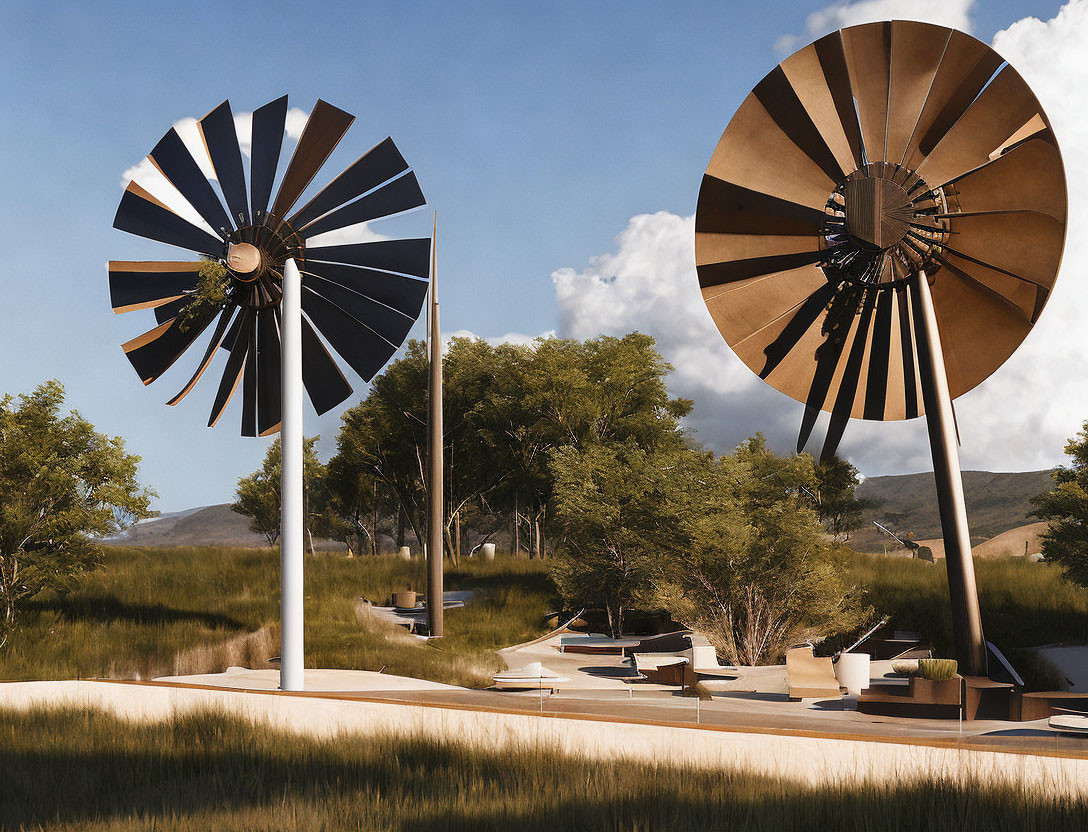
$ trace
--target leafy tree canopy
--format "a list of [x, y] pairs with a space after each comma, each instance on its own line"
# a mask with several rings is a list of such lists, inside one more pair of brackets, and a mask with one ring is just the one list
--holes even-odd
[[1047, 560], [1060, 564], [1069, 579], [1083, 586], [1088, 586], [1088, 422], [1085, 422], [1078, 433], [1066, 443], [1065, 452], [1071, 459], [1071, 464], [1055, 469], [1054, 476], [1056, 485], [1053, 490], [1033, 498], [1034, 515], [1050, 522], [1042, 537], [1042, 553]]
[[97, 433], [92, 424], [75, 411], [61, 415], [64, 398], [63, 386], [54, 379], [17, 398], [6, 394], [0, 401], [0, 599], [3, 603], [3, 628], [7, 630], [14, 625], [18, 603], [47, 589], [64, 591], [72, 587], [83, 573], [99, 564], [99, 551], [93, 539], [116, 534], [140, 518], [149, 516], [149, 503], [156, 493], [137, 482], [139, 457], [126, 453], [123, 439]]
[[[280, 516], [281, 504], [282, 450], [281, 441], [278, 436], [268, 448], [261, 469], [238, 481], [235, 500], [231, 505], [231, 511], [250, 518], [251, 531], [264, 535], [270, 546], [275, 545], [281, 533]], [[305, 438], [303, 443], [304, 489], [308, 510], [313, 503], [320, 502], [326, 469], [316, 455], [316, 446], [319, 436]], [[308, 524], [310, 511], [307, 511]]]

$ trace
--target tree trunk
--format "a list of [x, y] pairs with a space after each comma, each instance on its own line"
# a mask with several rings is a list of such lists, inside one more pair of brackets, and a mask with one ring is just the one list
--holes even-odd
[[454, 559], [456, 564], [459, 564], [461, 553], [461, 534], [460, 513], [458, 510], [454, 515], [454, 539], [455, 543], [454, 552]]
[[396, 545], [398, 550], [405, 545], [405, 533], [406, 531], [404, 509], [398, 505], [397, 512], [397, 526]]

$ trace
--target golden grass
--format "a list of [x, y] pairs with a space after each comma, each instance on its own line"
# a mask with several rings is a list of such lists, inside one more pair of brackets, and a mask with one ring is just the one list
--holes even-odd
[[883, 832], [1067, 831], [1088, 829], [1086, 802], [1008, 785], [905, 779], [891, 784], [814, 787], [731, 769], [711, 770], [617, 760], [598, 761], [532, 746], [494, 751], [459, 742], [358, 735], [313, 739], [211, 712], [188, 713], [153, 723], [128, 723], [97, 711], [69, 707], [0, 713], [0, 829], [115, 832], [123, 830], [371, 830], [556, 832], [560, 830], [698, 830], [879, 830]]
[[[0, 679], [137, 678], [221, 671], [228, 666], [268, 667], [267, 659], [278, 654], [279, 550], [181, 547], [173, 549], [107, 548], [102, 569], [89, 575], [78, 590], [64, 597], [48, 596], [27, 604], [13, 639], [0, 652]], [[463, 685], [482, 685], [503, 665], [493, 651], [545, 632], [544, 616], [554, 606], [552, 585], [542, 564], [502, 556], [493, 562], [466, 561], [460, 569], [447, 568], [446, 587], [473, 590], [480, 600], [461, 609], [447, 610], [448, 638], [427, 645], [393, 628], [359, 614], [361, 597], [383, 604], [395, 589], [423, 589], [422, 564], [389, 557], [346, 558], [342, 553], [318, 553], [306, 559], [306, 666], [376, 670]]]

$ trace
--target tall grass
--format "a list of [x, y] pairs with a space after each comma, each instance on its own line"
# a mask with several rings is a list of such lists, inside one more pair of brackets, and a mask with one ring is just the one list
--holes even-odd
[[[986, 637], [1004, 650], [1037, 646], [1057, 642], [1088, 643], [1088, 590], [1066, 581], [1059, 567], [1046, 563], [1032, 563], [1023, 558], [997, 558], [975, 560], [980, 606]], [[939, 655], [949, 656], [954, 654], [946, 567], [943, 561], [933, 564], [913, 559], [843, 552], [844, 562], [851, 581], [866, 588], [869, 601], [879, 614], [891, 614], [893, 628], [920, 631], [925, 639], [933, 644]]]
[[570, 757], [536, 746], [494, 751], [457, 742], [356, 735], [316, 740], [210, 712], [191, 713], [152, 723], [129, 723], [90, 709], [58, 709], [0, 713], [0, 827], [10, 829], [86, 830], [96, 832], [144, 829], [197, 830], [518, 830], [525, 832], [568, 830], [857, 830], [959, 832], [1039, 830], [1058, 832], [1088, 828], [1088, 807], [1084, 802], [1008, 785], [902, 780], [891, 784], [812, 787], [735, 770], [706, 770], [667, 765]]
[[[230, 664], [268, 666], [267, 659], [278, 654], [279, 554], [277, 549], [250, 550], [213, 547], [168, 549], [108, 548], [102, 568], [89, 575], [78, 590], [66, 596], [45, 596], [25, 605], [15, 637], [0, 651], [0, 680], [96, 677], [125, 678], [218, 671]], [[447, 569], [446, 588], [475, 590], [480, 600], [447, 612], [449, 637], [428, 646], [360, 612], [360, 597], [384, 604], [394, 590], [423, 587], [422, 564], [389, 557], [348, 559], [341, 553], [320, 553], [306, 558], [306, 666], [380, 670], [458, 684], [482, 684], [501, 664], [493, 650], [544, 633], [544, 616], [553, 606], [553, 589], [542, 564], [501, 557], [493, 562], [465, 561], [460, 569]]]

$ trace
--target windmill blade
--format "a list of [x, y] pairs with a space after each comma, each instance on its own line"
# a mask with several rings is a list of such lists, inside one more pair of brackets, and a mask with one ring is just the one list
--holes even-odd
[[424, 281], [369, 269], [338, 264], [307, 261], [303, 276], [304, 286], [314, 277], [342, 286], [379, 303], [405, 316], [418, 318], [429, 284]]
[[430, 272], [431, 238], [410, 238], [331, 246], [312, 246], [307, 248], [308, 261], [319, 261], [370, 268], [428, 279]]
[[255, 110], [252, 115], [250, 202], [254, 222], [263, 223], [266, 217], [265, 213], [273, 187], [285, 129], [288, 99], [286, 95]]
[[981, 92], [964, 113], [940, 140], [931, 153], [917, 166], [917, 173], [931, 184], [944, 183], [983, 164], [1028, 122], [1041, 113], [1039, 104], [1024, 81], [1012, 67], [1006, 65]]
[[[222, 343], [225, 345], [229, 343], [229, 354], [221, 381], [214, 401], [208, 423], [208, 427], [213, 427], [218, 421], [241, 381], [249, 351], [255, 316], [254, 309], [248, 308], [241, 311]], [[234, 337], [231, 339], [231, 332], [237, 327]]]
[[326, 299], [304, 288], [302, 295], [302, 310], [325, 339], [364, 381], [370, 381], [395, 352], [396, 348], [364, 327], [360, 322]]
[[865, 158], [869, 163], [886, 159], [886, 131], [888, 120], [888, 96], [890, 84], [891, 40], [892, 23], [882, 22], [847, 28], [840, 32], [860, 126]]
[[700, 205], [707, 206], [697, 216], [696, 233], [766, 234], [780, 236], [807, 236], [814, 241], [819, 234], [826, 216], [823, 210], [781, 199], [727, 182], [710, 175], [704, 175], [699, 196]]
[[895, 298], [894, 293], [885, 291], [878, 294], [874, 313], [871, 339], [869, 348], [867, 373], [864, 382], [864, 395], [861, 402], [862, 406], [861, 418], [872, 420], [883, 420], [888, 400], [889, 375], [892, 364], [892, 316]]
[[171, 128], [154, 148], [148, 158], [152, 163], [180, 193], [206, 222], [222, 236], [226, 236], [234, 228], [231, 221], [205, 175], [174, 128]]
[[233, 114], [228, 101], [224, 101], [199, 121], [197, 125], [236, 227], [242, 227], [251, 223], [246, 187], [243, 161]]
[[837, 167], [844, 172], [855, 170], [863, 164], [859, 132], [840, 38], [836, 37], [832, 40], [826, 38], [799, 51], [782, 63], [780, 69], [788, 80], [792, 95], [796, 97], [836, 160]]
[[178, 316], [182, 311], [192, 300], [192, 295], [186, 295], [154, 308], [154, 313], [156, 321], [161, 324]]
[[[706, 293], [707, 289], [769, 275], [773, 275], [811, 265], [820, 262], [824, 254], [818, 250], [810, 250], [797, 253], [762, 256], [723, 262], [707, 263], [697, 267], [700, 285]], [[815, 241], [811, 241], [809, 245], [815, 245]]]
[[1061, 157], [1048, 129], [1044, 134], [1021, 143], [981, 166], [950, 181], [944, 188], [946, 194], [953, 198], [961, 212], [982, 213], [1031, 210], [1046, 214], [1063, 223], [1066, 219], [1067, 198]]
[[1001, 57], [986, 45], [968, 35], [952, 30], [938, 68], [918, 117], [911, 137], [902, 154], [902, 164], [915, 170], [924, 158], [929, 155], [940, 140], [959, 119], [988, 83], [1003, 63]]
[[145, 385], [149, 384], [164, 373], [178, 359], [209, 325], [214, 313], [190, 321], [184, 326], [177, 317], [163, 323], [122, 345], [125, 354]]
[[271, 308], [257, 313], [257, 391], [257, 431], [260, 436], [266, 436], [278, 431], [281, 420], [281, 401], [280, 388], [281, 376], [280, 363], [281, 359], [279, 331], [276, 314]]
[[242, 384], [243, 390], [241, 432], [243, 436], [254, 437], [258, 436], [257, 423], [258, 372], [257, 335], [256, 316], [254, 316], [254, 324], [249, 328], [248, 333]]
[[413, 172], [409, 173], [387, 184], [367, 195], [326, 215], [303, 228], [299, 231], [308, 239], [327, 232], [407, 211], [425, 204], [425, 199]]
[[303, 319], [302, 334], [303, 368], [303, 382], [313, 406], [320, 416], [347, 399], [352, 394], [352, 388], [332, 357], [318, 337], [309, 321]]
[[[753, 93], [746, 98], [723, 133], [706, 172], [708, 176], [781, 200], [821, 210], [836, 182], [782, 131], [772, 116]], [[775, 160], [773, 165], [766, 164], [769, 158]], [[756, 136], [761, 140], [757, 142], [750, 140]]]
[[387, 138], [366, 153], [316, 195], [288, 220], [292, 227], [300, 228], [332, 210], [358, 197], [407, 170], [408, 166], [391, 138]]
[[400, 313], [364, 295], [335, 283], [308, 276], [302, 281], [307, 290], [321, 296], [325, 299], [353, 317], [369, 330], [383, 339], [395, 350], [404, 340], [415, 321], [415, 317]]
[[179, 298], [197, 288], [199, 262], [115, 261], [110, 261], [108, 267], [111, 304], [115, 314], [156, 307]]
[[851, 170], [850, 166], [844, 169], [808, 113], [782, 67], [777, 67], [755, 87], [753, 94], [783, 133], [814, 163], [834, 182], [838, 182]]
[[1064, 224], [1050, 216], [1031, 212], [957, 216], [950, 221], [952, 236], [945, 248], [952, 258], [956, 255], [1049, 290], [1053, 285], [1060, 262], [1064, 239]]
[[914, 335], [915, 334], [914, 315], [911, 305], [910, 293], [904, 288], [896, 288], [896, 294], [898, 303], [903, 377], [904, 381], [904, 418], [915, 418], [923, 413], [921, 402], [917, 346]]
[[309, 117], [288, 166], [272, 209], [272, 214], [279, 219], [284, 218], [351, 125], [355, 117], [319, 99]]
[[199, 253], [217, 257], [222, 255], [225, 249], [223, 241], [180, 217], [134, 182], [130, 182], [123, 195], [113, 222], [115, 228], [143, 237], [183, 248]]
[[855, 328], [849, 354], [832, 408], [824, 443], [821, 452], [821, 462], [827, 462], [834, 457], [855, 403], [858, 398], [859, 386], [867, 354], [867, 348], [874, 308], [874, 304], [866, 300], [862, 305], [860, 317]]
[[236, 310], [232, 307], [223, 310], [204, 355], [196, 370], [184, 387], [172, 398], [166, 403], [171, 406], [175, 406], [191, 391], [210, 363]]

